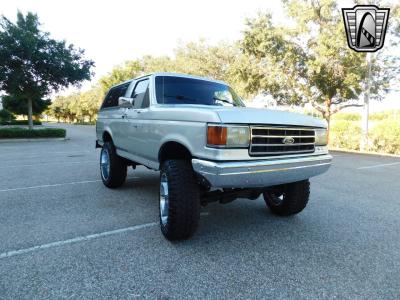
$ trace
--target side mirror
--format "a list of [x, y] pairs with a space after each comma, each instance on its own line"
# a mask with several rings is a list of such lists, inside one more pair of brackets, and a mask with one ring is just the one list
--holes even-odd
[[133, 107], [134, 103], [134, 99], [133, 98], [125, 97], [119, 97], [118, 100], [118, 105], [121, 107], [125, 108], [129, 108]]

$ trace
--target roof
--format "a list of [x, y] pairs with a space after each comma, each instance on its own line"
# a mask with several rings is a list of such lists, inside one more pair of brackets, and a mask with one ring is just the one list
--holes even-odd
[[199, 80], [203, 80], [211, 82], [213, 82], [221, 84], [228, 85], [226, 82], [210, 78], [192, 75], [180, 73], [166, 72], [153, 72], [155, 73], [150, 73], [134, 78], [125, 81], [112, 86], [111, 88], [112, 88], [128, 83], [132, 82], [133, 80], [137, 80], [145, 77], [154, 76], [168, 76], [179, 77], [195, 79]]
[[136, 80], [144, 77], [151, 76], [167, 76], [180, 77], [196, 79], [200, 80], [204, 80], [212, 82], [214, 82], [222, 84], [228, 84], [223, 81], [217, 80], [211, 78], [193, 75], [186, 74], [182, 73], [164, 72], [153, 72], [155, 73], [150, 73], [133, 79]]

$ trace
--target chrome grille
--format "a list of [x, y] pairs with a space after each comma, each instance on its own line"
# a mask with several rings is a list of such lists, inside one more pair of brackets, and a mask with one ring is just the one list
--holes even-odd
[[315, 130], [308, 128], [286, 127], [251, 126], [251, 141], [249, 151], [250, 156], [271, 156], [291, 154], [297, 154], [314, 152], [315, 138]]

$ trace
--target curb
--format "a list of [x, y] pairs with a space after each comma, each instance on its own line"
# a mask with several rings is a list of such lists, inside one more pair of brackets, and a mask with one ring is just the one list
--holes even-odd
[[376, 152], [370, 152], [353, 150], [349, 150], [337, 148], [329, 148], [329, 151], [340, 152], [344, 153], [361, 154], [365, 155], [382, 156], [391, 157], [400, 158], [400, 155], [393, 154], [389, 154]]
[[41, 142], [60, 141], [66, 141], [70, 139], [68, 138], [16, 138], [12, 139], [0, 139], [0, 143], [11, 143], [16, 142], [14, 143], [25, 142]]

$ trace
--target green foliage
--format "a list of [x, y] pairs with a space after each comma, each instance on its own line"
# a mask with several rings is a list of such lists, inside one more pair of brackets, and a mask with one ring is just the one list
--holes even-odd
[[112, 86], [133, 78], [136, 77], [143, 72], [142, 67], [139, 61], [128, 61], [121, 65], [117, 66], [107, 75], [100, 78], [99, 83], [104, 93], [108, 91]]
[[395, 154], [400, 154], [400, 119], [385, 119], [377, 124], [371, 129], [369, 137], [370, 145], [370, 150], [375, 152]]
[[[400, 119], [393, 116], [377, 121], [371, 123], [371, 127], [369, 131], [369, 151], [381, 153], [400, 154]], [[360, 150], [361, 132], [360, 121], [355, 121], [342, 119], [332, 120], [330, 135], [330, 141], [329, 143], [331, 147], [352, 150]], [[378, 114], [381, 115], [385, 115], [385, 112]]]
[[329, 144], [332, 147], [337, 148], [341, 148], [351, 150], [360, 150], [360, 146], [361, 132], [360, 122], [355, 121], [341, 120], [337, 120], [339, 121], [332, 122], [330, 131]]
[[11, 128], [0, 128], [0, 139], [19, 138], [62, 138], [66, 136], [66, 129], [54, 128], [32, 129], [23, 128], [17, 127], [13, 127]]
[[361, 119], [361, 115], [356, 113], [339, 113], [335, 115], [334, 116], [332, 120], [333, 121], [341, 120], [350, 121], [360, 121]]
[[[3, 96], [3, 106], [8, 110], [17, 115], [28, 115], [28, 100], [22, 96], [10, 96], [6, 95], [8, 96]], [[32, 109], [33, 115], [38, 116], [50, 105], [51, 101], [51, 100], [36, 99], [36, 100], [32, 102]]]
[[3, 110], [0, 110], [0, 122], [8, 121], [9, 122], [15, 119], [14, 115], [9, 111], [5, 109], [1, 109]]
[[141, 75], [156, 72], [174, 72], [209, 77], [215, 79], [226, 81], [241, 95], [248, 96], [249, 94], [244, 88], [244, 82], [239, 74], [241, 68], [244, 63], [244, 56], [240, 50], [239, 45], [232, 43], [222, 42], [216, 45], [209, 45], [203, 40], [196, 42], [191, 42], [180, 46], [175, 49], [173, 57], [163, 56], [156, 57], [148, 55], [136, 60], [128, 61], [121, 65], [117, 66], [108, 74], [100, 79], [99, 83], [104, 93], [114, 85]]
[[[65, 41], [58, 41], [51, 39], [49, 33], [40, 30], [40, 24], [37, 15], [29, 12], [26, 16], [18, 11], [16, 24], [2, 16], [0, 20], [0, 90], [4, 91], [11, 97], [16, 100], [23, 101], [27, 103], [28, 108], [32, 108], [32, 103], [38, 102], [46, 96], [53, 92], [56, 92], [70, 84], [75, 85], [83, 80], [87, 80], [91, 78], [91, 74], [90, 70], [94, 64], [93, 61], [84, 59], [84, 50], [80, 49], [76, 49], [73, 45], [67, 45]], [[24, 114], [29, 114], [29, 120], [33, 120], [29, 109], [27, 109]], [[44, 105], [38, 105], [37, 108], [45, 109]]]
[[75, 122], [84, 123], [86, 119], [90, 124], [95, 118], [102, 101], [104, 97], [104, 92], [100, 86], [96, 86], [86, 92], [80, 93], [74, 93], [67, 96], [59, 96], [55, 98], [46, 113], [51, 116], [55, 118], [59, 121], [61, 120], [71, 122]]
[[[29, 121], [27, 120], [13, 120], [9, 121], [0, 121], [0, 125], [29, 125]], [[36, 125], [42, 125], [42, 122], [37, 120], [33, 120], [33, 124]]]
[[393, 118], [400, 118], [400, 110], [387, 110], [385, 111], [374, 113], [369, 116], [369, 120], [372, 121], [380, 121]]

